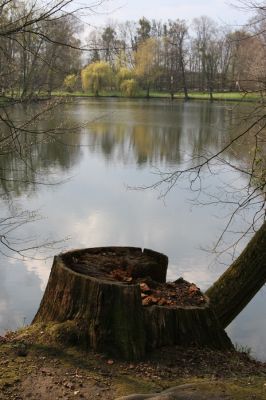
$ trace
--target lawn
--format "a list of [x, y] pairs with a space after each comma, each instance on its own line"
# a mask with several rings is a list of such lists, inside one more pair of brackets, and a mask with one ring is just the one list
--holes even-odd
[[[254, 92], [250, 92], [246, 93], [242, 92], [213, 92], [213, 100], [234, 101], [258, 101], [261, 97], [260, 93]], [[72, 92], [60, 91], [54, 91], [51, 95], [62, 97], [68, 96], [77, 97], [95, 97], [93, 93], [88, 91], [87, 92], [79, 91]], [[195, 100], [209, 100], [210, 96], [208, 92], [202, 92], [194, 91], [189, 93], [189, 98]], [[118, 91], [101, 91], [98, 97], [117, 97], [126, 98]], [[171, 94], [167, 92], [157, 91], [150, 91], [150, 98], [171, 98]], [[146, 91], [140, 89], [134, 97], [137, 98], [146, 98]], [[178, 92], [174, 94], [174, 99], [184, 99], [184, 92]]]

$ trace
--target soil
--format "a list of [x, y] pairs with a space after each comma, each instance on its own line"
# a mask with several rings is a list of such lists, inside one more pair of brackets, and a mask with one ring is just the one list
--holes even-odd
[[[135, 393], [150, 394], [150, 396], [136, 395], [132, 399], [139, 400], [145, 398], [158, 399], [193, 399], [198, 400], [203, 399], [266, 400], [266, 364], [251, 359], [248, 354], [240, 352], [220, 352], [209, 349], [170, 347], [160, 349], [149, 354], [146, 360], [141, 362], [129, 363], [107, 358], [103, 355], [60, 344], [53, 325], [36, 324], [17, 332], [11, 332], [0, 338], [0, 400], [21, 400], [36, 399], [40, 400], [101, 399], [110, 400]], [[171, 392], [163, 392], [167, 389], [189, 383], [190, 386], [176, 389]]]

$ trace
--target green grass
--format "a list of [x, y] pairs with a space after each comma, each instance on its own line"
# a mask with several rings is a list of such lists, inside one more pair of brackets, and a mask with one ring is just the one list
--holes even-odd
[[[238, 92], [213, 92], [213, 100], [230, 101], [257, 101], [261, 98], [259, 94], [255, 92], [246, 93]], [[62, 97], [68, 96], [77, 97], [96, 97], [92, 92], [87, 92], [77, 91], [73, 92], [59, 91], [54, 91], [51, 95]], [[189, 92], [189, 98], [195, 100], [210, 100], [210, 96], [208, 92]], [[124, 96], [118, 91], [102, 91], [99, 93], [99, 97], [112, 97], [127, 98]], [[166, 92], [150, 91], [150, 98], [171, 98], [170, 93]], [[139, 90], [134, 98], [146, 98], [146, 91], [142, 90]], [[177, 92], [174, 96], [175, 99], [183, 99], [184, 97], [183, 92]]]
[[[213, 92], [213, 100], [218, 101], [243, 101], [248, 102], [259, 101], [261, 98], [260, 94], [255, 92], [246, 93], [238, 92]], [[52, 96], [59, 97], [95, 97], [94, 93], [89, 91], [85, 92], [81, 91], [69, 92], [62, 90], [52, 91]], [[192, 100], [210, 100], [210, 96], [208, 92], [191, 91], [189, 94], [189, 98]], [[99, 97], [108, 97], [127, 98], [126, 96], [122, 95], [120, 91], [113, 90], [111, 91], [102, 91], [99, 93]], [[158, 91], [150, 91], [150, 98], [155, 98], [170, 99], [171, 97], [170, 93], [166, 92]], [[146, 98], [146, 90], [139, 90], [133, 98]], [[8, 101], [13, 99], [7, 95], [7, 97], [0, 97], [0, 105], [8, 103]], [[184, 92], [176, 92], [173, 99], [184, 99]], [[44, 93], [41, 93], [42, 98], [48, 95]], [[13, 98], [19, 100], [19, 94]]]
[[[213, 95], [213, 99], [216, 100], [240, 101], [242, 100], [249, 101], [259, 100], [260, 99], [260, 95], [259, 94], [254, 92], [255, 93], [229, 92], [214, 92]], [[210, 99], [210, 97], [209, 93], [205, 92], [191, 92], [190, 94], [189, 92], [189, 97], [195, 99]]]

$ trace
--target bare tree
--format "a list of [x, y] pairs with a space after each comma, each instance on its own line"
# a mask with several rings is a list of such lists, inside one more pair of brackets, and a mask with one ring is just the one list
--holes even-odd
[[[266, 161], [266, 118], [265, 95], [266, 88], [265, 65], [265, 45], [263, 45], [264, 26], [266, 6], [264, 2], [242, 2], [256, 10], [256, 18], [251, 21], [251, 27], [256, 33], [252, 40], [261, 41], [259, 58], [253, 58], [253, 64], [250, 68], [250, 80], [258, 85], [261, 96], [250, 112], [243, 116], [236, 131], [230, 138], [214, 155], [208, 151], [202, 153], [185, 163], [177, 170], [166, 172], [160, 172], [160, 179], [150, 187], [156, 188], [166, 185], [163, 192], [165, 194], [184, 177], [189, 181], [190, 187], [196, 194], [196, 199], [200, 203], [200, 196], [205, 194], [202, 183], [204, 169], [214, 174], [218, 164], [247, 177], [244, 186], [224, 189], [223, 193], [215, 194], [209, 194], [209, 199], [205, 204], [221, 204], [224, 208], [227, 204], [232, 208], [221, 234], [212, 250], [217, 253], [232, 250], [235, 259], [235, 251], [240, 241], [250, 234], [254, 235], [244, 250], [217, 282], [214, 283], [207, 293], [221, 323], [225, 327], [232, 321], [266, 282]], [[205, 19], [197, 22], [198, 34], [197, 38], [199, 51], [201, 55], [201, 66], [205, 83], [208, 78], [208, 46], [210, 42], [210, 25]], [[253, 210], [253, 217], [244, 231], [239, 233], [236, 240], [231, 240], [226, 246], [224, 241], [225, 235], [234, 229], [234, 222], [236, 217], [248, 208]], [[244, 162], [235, 163], [231, 162], [230, 152], [235, 152], [236, 145], [240, 145], [244, 140], [249, 147], [251, 158]], [[250, 35], [247, 35], [243, 41], [250, 41]]]
[[169, 20], [168, 23], [168, 29], [166, 39], [170, 45], [170, 49], [167, 49], [169, 53], [171, 70], [168, 72], [168, 76], [172, 77], [173, 81], [173, 75], [177, 75], [175, 80], [181, 80], [185, 98], [185, 100], [189, 99], [186, 74], [186, 51], [187, 53], [186, 44], [186, 40], [188, 36], [188, 28], [184, 20], [179, 20], [173, 21]]
[[[0, 3], [0, 53], [1, 67], [0, 80], [3, 98], [0, 104], [0, 179], [2, 191], [1, 195], [5, 197], [9, 203], [9, 214], [0, 216], [0, 252], [4, 254], [12, 254], [23, 258], [41, 245], [33, 241], [16, 237], [15, 232], [17, 228], [38, 218], [37, 214], [26, 210], [17, 210], [12, 203], [12, 184], [18, 181], [24, 185], [52, 185], [58, 182], [49, 182], [44, 177], [37, 174], [31, 159], [32, 150], [38, 145], [56, 141], [63, 132], [74, 131], [78, 127], [61, 125], [51, 128], [43, 123], [61, 102], [57, 100], [47, 100], [37, 105], [34, 112], [28, 107], [27, 103], [33, 100], [42, 92], [50, 93], [54, 88], [60, 86], [65, 75], [70, 72], [74, 72], [79, 69], [79, 58], [82, 48], [77, 36], [80, 25], [80, 14], [91, 13], [104, 2], [100, 0], [90, 4], [80, 5], [73, 0], [30, 1], [18, 0], [7, 0]], [[17, 171], [7, 172], [4, 163], [7, 158], [17, 160]], [[25, 117], [22, 121], [16, 117], [17, 113], [18, 102], [23, 103]], [[52, 241], [44, 241], [41, 246], [51, 247]]]

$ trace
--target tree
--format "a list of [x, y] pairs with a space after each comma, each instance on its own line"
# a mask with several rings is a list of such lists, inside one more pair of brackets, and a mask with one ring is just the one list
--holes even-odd
[[74, 89], [76, 85], [78, 78], [78, 76], [74, 74], [69, 74], [71, 75], [67, 75], [64, 80], [64, 86], [68, 91], [72, 92]]
[[123, 94], [129, 97], [132, 97], [136, 95], [137, 91], [137, 83], [135, 79], [131, 78], [132, 79], [127, 79], [123, 81], [122, 82], [120, 85], [120, 89]]
[[110, 66], [107, 62], [100, 61], [90, 64], [81, 71], [81, 75], [82, 85], [83, 89], [86, 90], [90, 89], [97, 97], [102, 89], [110, 86], [112, 79], [112, 70]]
[[264, 285], [266, 281], [266, 221], [263, 224], [248, 244], [242, 253], [217, 281], [208, 289], [206, 293], [209, 297], [212, 305], [221, 324], [224, 328], [227, 327]]
[[116, 75], [116, 77], [118, 85], [119, 88], [120, 86], [120, 84], [125, 80], [132, 79], [134, 75], [133, 70], [130, 69], [126, 67], [121, 67], [117, 70]]
[[[43, 86], [47, 88], [48, 93], [50, 93], [54, 90], [62, 86], [63, 80], [62, 78], [67, 74], [78, 74], [81, 66], [81, 50], [77, 50], [81, 47], [81, 43], [76, 34], [81, 31], [81, 26], [73, 16], [70, 15], [58, 21], [49, 21], [43, 25], [43, 30], [47, 36], [48, 33], [53, 39], [53, 43], [46, 42], [43, 51], [42, 57], [46, 62], [40, 75], [47, 77], [43, 79]], [[68, 46], [61, 46], [57, 43], [62, 43], [67, 40]]]
[[151, 86], [160, 75], [160, 71], [158, 63], [157, 57], [156, 57], [159, 44], [158, 39], [150, 38], [138, 45], [138, 49], [135, 54], [135, 72], [136, 76], [143, 84], [146, 89], [146, 95], [148, 99], [150, 91]]
[[228, 79], [230, 83], [230, 87], [234, 89], [236, 88], [241, 91], [256, 90], [263, 87], [260, 83], [261, 79], [263, 76], [263, 67], [265, 60], [265, 52], [262, 37], [255, 35], [251, 32], [240, 30], [242, 31], [237, 30], [228, 34], [227, 39], [229, 49], [228, 72]]
[[[175, 75], [176, 77], [180, 73], [185, 99], [188, 100], [188, 92], [186, 74], [186, 58], [185, 41], [188, 34], [188, 30], [185, 21], [177, 20], [175, 21], [169, 21], [166, 39], [171, 48], [167, 47], [167, 50], [169, 54], [170, 62], [166, 64], [169, 66], [170, 64], [170, 71], [167, 71], [168, 76], [173, 80]], [[178, 76], [177, 79], [178, 82]]]
[[138, 44], [143, 42], [150, 38], [151, 26], [150, 21], [144, 17], [138, 21], [139, 25], [137, 29], [137, 40]]
[[[250, 75], [253, 85], [255, 79], [260, 88], [261, 97], [251, 112], [246, 115], [244, 121], [246, 127], [233, 135], [228, 142], [224, 144], [218, 152], [214, 154], [207, 152], [203, 153], [189, 161], [192, 165], [173, 171], [162, 173], [161, 178], [153, 187], [165, 184], [166, 188], [165, 193], [173, 187], [181, 177], [187, 176], [191, 188], [196, 194], [198, 203], [202, 204], [199, 199], [202, 192], [201, 173], [203, 169], [209, 169], [210, 173], [214, 172], [217, 163], [224, 165], [248, 177], [249, 183], [243, 187], [231, 188], [218, 196], [211, 193], [209, 203], [214, 204], [222, 204], [224, 208], [228, 204], [234, 207], [227, 220], [224, 228], [213, 249], [214, 253], [232, 250], [234, 257], [237, 246], [241, 240], [251, 234], [254, 235], [244, 250], [219, 279], [207, 290], [212, 306], [216, 311], [223, 327], [227, 326], [239, 313], [266, 282], [266, 184], [265, 145], [266, 123], [265, 94], [266, 87], [265, 70], [259, 67], [257, 75]], [[239, 237], [224, 247], [223, 240], [227, 232], [234, 230], [233, 224], [236, 216], [248, 207], [254, 207], [253, 218], [244, 232], [240, 233]], [[243, 139], [250, 145], [251, 158], [243, 165], [233, 165], [225, 154], [229, 151], [234, 151], [234, 145], [240, 144]], [[204, 23], [198, 31], [198, 39], [200, 44], [201, 64], [204, 80], [208, 79], [208, 44], [205, 40], [208, 25]], [[259, 60], [255, 58], [255, 65], [262, 66], [265, 55], [265, 46], [260, 54]], [[258, 14], [263, 10], [266, 14], [266, 7], [262, 3], [258, 9]], [[256, 39], [261, 41], [260, 36], [264, 31], [257, 30]], [[251, 37], [247, 36], [243, 41], [249, 41]]]
[[[166, 281], [166, 274], [168, 258], [164, 255], [151, 250], [128, 247], [103, 247], [68, 252], [55, 257], [48, 284], [39, 309], [33, 322], [46, 323], [55, 323], [62, 332], [61, 337], [65, 336], [67, 341], [78, 344], [84, 343], [97, 351], [104, 352], [111, 356], [119, 357], [128, 360], [137, 360], [145, 357], [147, 351], [163, 346], [172, 345], [190, 346], [188, 345], [208, 346], [223, 350], [232, 350], [232, 343], [221, 327], [213, 311], [206, 302], [188, 307], [184, 306], [176, 307], [163, 306], [164, 300], [150, 307], [144, 307], [141, 298], [141, 285], [146, 285], [145, 278], [152, 283], [159, 297], [163, 286], [169, 285]], [[119, 280], [115, 274], [119, 265], [133, 284], [127, 285]], [[183, 291], [176, 281], [171, 288], [176, 287], [177, 292]], [[136, 284], [140, 278], [143, 284]], [[108, 255], [108, 268], [106, 261]]]
[[[62, 85], [64, 77], [79, 67], [80, 43], [76, 36], [79, 26], [76, 22], [79, 11], [87, 9], [80, 6], [76, 6], [72, 0], [53, 0], [42, 3], [38, 1], [6, 1], [0, 2], [0, 55], [1, 67], [0, 76], [1, 90], [5, 97], [0, 106], [0, 121], [1, 125], [0, 146], [0, 161], [6, 157], [14, 159], [19, 168], [10, 174], [3, 168], [0, 173], [0, 180], [2, 184], [2, 195], [9, 201], [12, 197], [12, 184], [19, 182], [23, 185], [35, 185], [56, 184], [56, 182], [50, 184], [44, 177], [38, 178], [32, 165], [28, 160], [28, 155], [32, 155], [34, 148], [40, 144], [58, 140], [58, 135], [75, 128], [62, 124], [58, 127], [50, 128], [44, 123], [38, 126], [38, 122], [48, 121], [50, 113], [61, 103], [57, 100], [52, 100], [37, 104], [34, 112], [28, 108], [28, 102], [37, 98], [42, 91], [50, 91], [57, 86]], [[0, 217], [0, 254], [12, 253], [19, 257], [23, 257], [40, 246], [36, 241], [28, 241], [22, 245], [22, 238], [16, 238], [14, 233], [17, 228], [39, 217], [33, 212], [25, 210], [19, 211], [15, 209], [10, 201], [9, 213]], [[22, 121], [16, 119], [14, 108], [19, 100], [25, 109], [26, 120]], [[90, 12], [103, 2], [99, 0], [92, 5]], [[50, 247], [53, 243], [47, 241], [42, 245]]]
[[108, 62], [111, 66], [113, 62], [113, 57], [116, 45], [116, 33], [114, 28], [110, 26], [107, 26], [104, 30], [102, 34], [102, 46], [104, 49], [104, 61]]
[[[14, 4], [14, 2], [5, 2], [2, 6], [2, 14], [5, 15], [5, 20], [0, 21], [0, 36], [2, 41], [9, 48], [9, 52], [1, 52], [1, 57], [4, 65], [11, 62], [10, 57], [13, 59], [12, 64], [16, 65], [16, 73], [12, 73], [9, 69], [9, 80], [13, 82], [12, 86], [14, 89], [16, 96], [20, 95], [22, 99], [29, 99], [36, 96], [40, 91], [51, 92], [54, 88], [62, 86], [63, 78], [66, 74], [76, 72], [80, 67], [80, 42], [77, 38], [77, 33], [80, 31], [81, 27], [74, 15], [76, 13], [69, 13], [64, 10], [72, 1], [52, 1], [47, 7], [39, 8], [37, 4], [29, 2], [21, 1]], [[8, 57], [5, 62], [5, 57]]]
[[[243, 200], [236, 209], [234, 214], [241, 208], [245, 207], [251, 204], [257, 205], [257, 209], [254, 213], [253, 220], [249, 227], [248, 231], [241, 235], [243, 238], [250, 230], [256, 232], [244, 250], [240, 255], [218, 280], [208, 289], [207, 293], [210, 297], [211, 303], [217, 314], [223, 326], [226, 327], [240, 312], [266, 282], [266, 175], [265, 146], [266, 124], [266, 113], [264, 93], [266, 88], [265, 69], [261, 65], [265, 65], [266, 50], [264, 45], [259, 53], [259, 58], [256, 57], [256, 50], [253, 54], [253, 67], [250, 71], [249, 78], [251, 82], [255, 82], [262, 94], [261, 98], [254, 110], [248, 117], [249, 127], [233, 140], [239, 140], [239, 136], [251, 136], [253, 143], [251, 163], [242, 171], [250, 177], [248, 186], [246, 189], [246, 195]], [[265, 40], [265, 34], [264, 25], [266, 13], [266, 9], [265, 2], [254, 2], [245, 1], [241, 2], [257, 13], [251, 21], [251, 26], [256, 32], [255, 37], [251, 38], [261, 43]], [[230, 217], [224, 232], [228, 229], [235, 214]], [[243, 43], [250, 44], [250, 37], [243, 39]], [[232, 146], [231, 142], [228, 146]]]
[[213, 45], [216, 40], [216, 29], [214, 21], [208, 17], [202, 16], [194, 19], [193, 23], [196, 36], [194, 40], [194, 47], [199, 65], [200, 77], [199, 85], [201, 90], [205, 90], [207, 86], [210, 86], [210, 80], [213, 74]]

